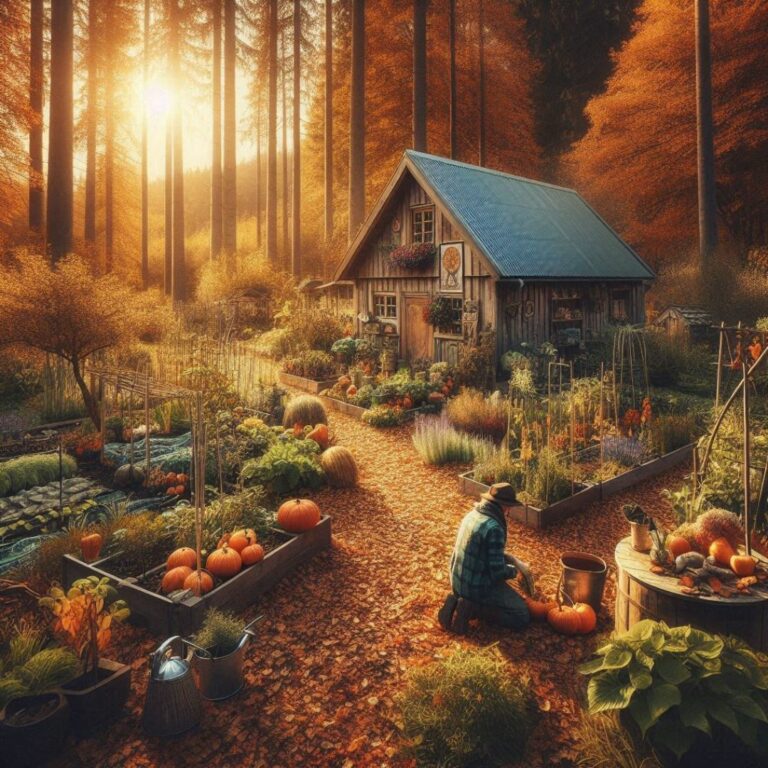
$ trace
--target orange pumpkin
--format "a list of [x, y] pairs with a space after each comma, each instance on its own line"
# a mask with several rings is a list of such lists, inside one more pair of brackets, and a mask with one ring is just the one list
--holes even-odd
[[445, 401], [445, 395], [441, 392], [431, 392], [428, 397], [428, 401], [432, 403], [439, 403]]
[[321, 514], [318, 506], [313, 501], [306, 499], [292, 499], [283, 503], [278, 510], [277, 517], [277, 524], [290, 533], [302, 533], [311, 529], [320, 521]]
[[413, 400], [410, 395], [406, 395], [403, 400], [402, 405], [404, 409], [408, 410], [412, 408], [414, 404]]
[[690, 542], [685, 538], [681, 536], [671, 535], [665, 541], [665, 546], [671, 555], [673, 559], [692, 550]]
[[547, 620], [551, 627], [559, 633], [567, 635], [574, 635], [580, 633], [581, 629], [581, 618], [578, 612], [573, 608], [569, 606], [557, 606], [549, 611], [547, 615]]
[[347, 375], [341, 375], [338, 380], [338, 386], [344, 389], [350, 386], [352, 382], [351, 378]]
[[317, 442], [321, 449], [325, 450], [328, 446], [329, 440], [329, 433], [327, 425], [323, 424], [317, 424], [312, 431], [307, 434], [307, 438]]
[[353, 384], [347, 388], [346, 393], [347, 397], [352, 397], [356, 396], [357, 392], [357, 387]]
[[297, 421], [293, 426], [292, 432], [294, 436], [298, 438], [303, 437], [303, 425]]
[[183, 495], [185, 492], [185, 486], [183, 485], [177, 485], [174, 490], [175, 495]]
[[204, 570], [201, 570], [198, 577], [198, 571], [191, 571], [184, 581], [183, 588], [191, 590], [196, 596], [209, 592], [213, 589], [214, 583], [211, 574]]
[[226, 541], [226, 545], [240, 553], [248, 546], [257, 543], [257, 534], [251, 529], [240, 529], [231, 534]]
[[166, 495], [176, 495], [176, 490], [175, 486], [170, 486], [172, 487], [168, 487], [166, 491]]
[[89, 563], [97, 559], [99, 555], [103, 541], [101, 534], [95, 532], [81, 537], [80, 542], [81, 551], [84, 561]]
[[206, 569], [210, 571], [214, 576], [224, 579], [230, 578], [238, 573], [242, 567], [242, 560], [238, 551], [226, 545], [225, 546], [210, 553], [206, 561]]
[[733, 555], [730, 559], [730, 567], [739, 577], [745, 577], [753, 575], [756, 568], [756, 562], [753, 557], [746, 555]]
[[176, 480], [177, 484], [186, 484], [188, 481], [188, 475], [184, 473], [178, 473], [176, 477]]
[[574, 603], [573, 608], [579, 617], [580, 625], [579, 633], [583, 634], [587, 634], [591, 632], [595, 629], [597, 622], [597, 616], [593, 608], [588, 603]]
[[549, 611], [557, 607], [556, 601], [544, 601], [536, 600], [530, 597], [524, 597], [525, 601], [532, 619], [539, 621], [546, 621]]
[[180, 566], [187, 566], [190, 568], [194, 568], [197, 561], [195, 550], [189, 547], [182, 547], [175, 550], [169, 555], [166, 565], [167, 571]]
[[730, 567], [731, 558], [736, 554], [727, 539], [721, 537], [714, 540], [709, 547], [709, 555], [714, 558], [717, 564], [723, 567]]
[[182, 565], [173, 568], [169, 570], [164, 574], [161, 585], [162, 592], [166, 594], [183, 588], [187, 577], [194, 572], [190, 566]]
[[165, 477], [165, 481], [166, 485], [171, 486], [175, 486], [178, 482], [178, 478], [177, 474], [173, 472], [168, 472]]
[[245, 547], [241, 552], [241, 558], [244, 566], [250, 566], [264, 559], [265, 553], [263, 547], [257, 543], [252, 543]]

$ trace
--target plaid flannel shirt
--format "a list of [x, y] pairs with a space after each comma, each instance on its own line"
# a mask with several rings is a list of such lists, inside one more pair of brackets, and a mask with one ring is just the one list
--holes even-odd
[[459, 529], [450, 564], [452, 589], [456, 595], [475, 601], [482, 601], [490, 589], [517, 575], [517, 569], [507, 561], [504, 552], [506, 541], [506, 524], [502, 507], [494, 502], [484, 501], [474, 507], [464, 518]]

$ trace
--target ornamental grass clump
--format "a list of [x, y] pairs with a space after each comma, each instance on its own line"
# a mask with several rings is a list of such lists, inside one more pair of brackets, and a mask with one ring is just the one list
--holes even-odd
[[329, 354], [320, 350], [306, 350], [293, 357], [287, 358], [282, 363], [283, 372], [301, 377], [319, 380], [329, 379], [336, 375], [337, 366], [333, 357]]
[[457, 396], [450, 400], [446, 408], [449, 419], [454, 426], [463, 431], [483, 437], [489, 438], [497, 442], [503, 439], [507, 432], [508, 416], [506, 402], [496, 394], [486, 397], [481, 391], [470, 388], [464, 388]]
[[[59, 478], [60, 467], [58, 453], [23, 456], [0, 463], [0, 496], [12, 495], [24, 490], [37, 486], [45, 485]], [[61, 465], [61, 470], [63, 478], [68, 478], [76, 474], [77, 466], [75, 459], [67, 455], [63, 455]]]
[[633, 467], [643, 463], [646, 457], [646, 448], [640, 440], [635, 437], [617, 436], [605, 436], [603, 439], [603, 452], [604, 460], [618, 463], [625, 467]]
[[415, 419], [415, 430], [412, 438], [414, 446], [421, 457], [427, 464], [440, 465], [455, 463], [460, 464], [467, 464], [488, 453], [492, 448], [490, 443], [462, 432], [452, 426], [447, 415], [443, 413], [438, 417], [420, 416]]
[[313, 426], [319, 424], [328, 424], [326, 411], [322, 403], [318, 398], [308, 395], [301, 395], [291, 399], [288, 403], [285, 410], [283, 418], [283, 426], [287, 428], [293, 427], [298, 423], [302, 428], [308, 425]]
[[545, 447], [540, 450], [535, 460], [527, 463], [525, 473], [525, 492], [532, 501], [552, 504], [571, 495], [572, 485], [566, 466], [554, 450]]
[[500, 482], [508, 482], [516, 489], [523, 488], [525, 473], [523, 462], [511, 456], [508, 450], [504, 448], [497, 448], [482, 456], [476, 462], [473, 469], [474, 473], [474, 479], [478, 482], [488, 485]]
[[239, 644], [243, 636], [243, 626], [240, 620], [230, 613], [213, 608], [208, 611], [201, 627], [192, 639], [196, 645], [208, 651], [213, 657], [221, 657], [233, 652]]
[[528, 679], [517, 674], [505, 663], [497, 649], [493, 647], [479, 650], [459, 650], [448, 658], [411, 671], [406, 688], [398, 700], [403, 722], [404, 752], [423, 766], [482, 766], [489, 767], [515, 764], [523, 757], [526, 743], [535, 723], [537, 711]]

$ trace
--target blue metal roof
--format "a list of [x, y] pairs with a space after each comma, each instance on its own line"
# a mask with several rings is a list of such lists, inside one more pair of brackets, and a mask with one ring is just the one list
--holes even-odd
[[481, 249], [502, 277], [593, 279], [597, 278], [642, 280], [653, 279], [654, 273], [642, 260], [575, 191], [407, 149], [406, 155], [440, 202], [448, 209]]

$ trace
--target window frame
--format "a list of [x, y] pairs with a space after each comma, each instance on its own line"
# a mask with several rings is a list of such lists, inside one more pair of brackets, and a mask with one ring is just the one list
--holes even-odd
[[[411, 208], [411, 243], [435, 243], [436, 231], [435, 233], [436, 224], [435, 205], [423, 205]], [[430, 239], [424, 239], [424, 214], [431, 213], [431, 220]], [[417, 231], [417, 216], [422, 215], [420, 226]]]
[[452, 305], [452, 311], [457, 312], [457, 318], [453, 320], [449, 331], [436, 332], [435, 336], [439, 338], [449, 338], [454, 339], [463, 338], [464, 334], [463, 324], [464, 306], [465, 300], [463, 296], [459, 296], [446, 294], [438, 294], [443, 298], [448, 299]]
[[[631, 292], [629, 289], [612, 289], [610, 292], [610, 303], [609, 314], [611, 322], [631, 322], [630, 312]], [[615, 304], [620, 301], [624, 301], [624, 312], [623, 316], [619, 316], [615, 311]]]
[[[398, 320], [399, 314], [398, 302], [396, 293], [386, 292], [374, 292], [372, 295], [372, 302], [375, 316], [380, 320]], [[378, 298], [383, 299], [382, 304], [384, 311], [383, 315], [378, 312]], [[394, 314], [387, 314], [390, 306], [394, 309]], [[390, 305], [389, 299], [393, 300]]]

